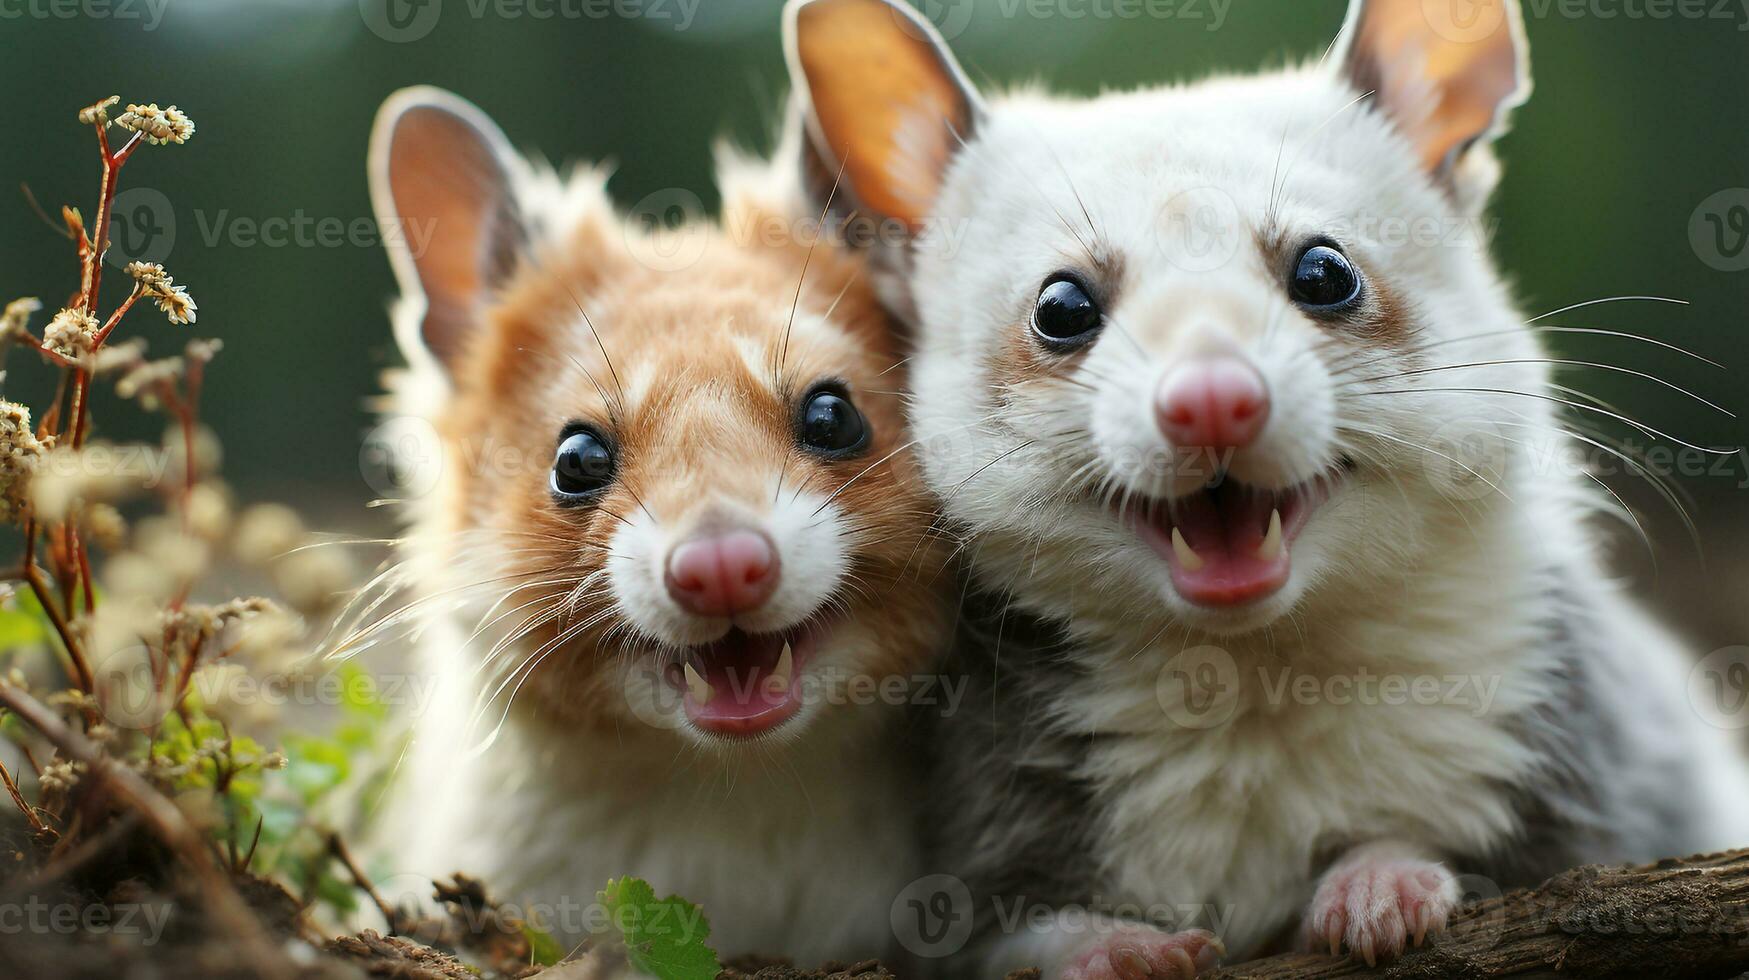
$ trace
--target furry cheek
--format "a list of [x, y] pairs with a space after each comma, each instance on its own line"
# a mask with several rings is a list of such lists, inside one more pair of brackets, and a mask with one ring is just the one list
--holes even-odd
[[850, 527], [842, 510], [811, 491], [784, 496], [773, 506], [765, 524], [782, 560], [783, 572], [779, 587], [766, 606], [748, 620], [754, 629], [782, 629], [813, 615], [840, 589], [850, 559]]

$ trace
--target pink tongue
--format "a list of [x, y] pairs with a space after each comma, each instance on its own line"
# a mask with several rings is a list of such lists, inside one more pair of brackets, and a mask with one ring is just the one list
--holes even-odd
[[700, 727], [720, 734], [749, 735], [766, 731], [788, 720], [800, 708], [799, 687], [792, 677], [782, 692], [771, 689], [772, 676], [786, 640], [778, 635], [751, 636], [736, 631], [694, 655], [690, 660], [712, 690], [708, 703], [700, 703], [690, 692], [684, 697], [684, 708], [689, 718]]
[[[1240, 605], [1273, 593], [1285, 583], [1290, 568], [1286, 545], [1274, 559], [1265, 560], [1256, 555], [1266, 535], [1274, 503], [1270, 495], [1235, 488], [1230, 484], [1212, 493], [1201, 493], [1173, 502], [1169, 521], [1163, 514], [1156, 524], [1156, 532], [1167, 536], [1155, 546], [1169, 560], [1173, 581], [1182, 596], [1195, 603], [1212, 606]], [[1202, 563], [1196, 570], [1187, 569], [1174, 550], [1169, 537], [1174, 525]]]

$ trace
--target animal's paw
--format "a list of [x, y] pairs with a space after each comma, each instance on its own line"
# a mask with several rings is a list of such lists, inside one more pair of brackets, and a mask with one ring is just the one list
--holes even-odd
[[1304, 944], [1315, 949], [1327, 945], [1331, 955], [1339, 955], [1344, 948], [1360, 956], [1369, 966], [1395, 959], [1410, 945], [1419, 946], [1427, 936], [1442, 933], [1460, 897], [1455, 877], [1439, 863], [1405, 855], [1400, 849], [1381, 848], [1352, 855], [1333, 868], [1320, 883], [1304, 923]]
[[1214, 968], [1225, 953], [1224, 945], [1212, 933], [1198, 929], [1169, 933], [1144, 926], [1127, 926], [1105, 934], [1074, 955], [1059, 975], [1058, 980], [1190, 980]]

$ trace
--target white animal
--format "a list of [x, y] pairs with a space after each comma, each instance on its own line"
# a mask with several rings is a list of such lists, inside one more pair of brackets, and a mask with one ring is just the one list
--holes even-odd
[[959, 876], [972, 893], [977, 932], [951, 976], [1037, 966], [1062, 979], [1191, 976], [1222, 954], [1252, 955], [1296, 929], [1309, 944], [1382, 960], [1440, 930], [1463, 892], [1528, 883], [1576, 862], [1657, 857], [1749, 842], [1749, 796], [1738, 751], [1684, 701], [1684, 652], [1608, 580], [1591, 523], [1602, 508], [1571, 455], [1542, 339], [1514, 304], [1477, 231], [1499, 172], [1490, 144], [1531, 89], [1518, 3], [1356, 0], [1337, 44], [1314, 64], [1080, 100], [1029, 90], [984, 98], [927, 21], [890, 0], [791, 0], [786, 42], [818, 152], [844, 173], [836, 207], [843, 222], [894, 221], [911, 232], [901, 247], [870, 247], [885, 300], [915, 326], [913, 419], [928, 479], [967, 538], [973, 577], [986, 593], [959, 657], [974, 685], [971, 706], [939, 724], [934, 869]]

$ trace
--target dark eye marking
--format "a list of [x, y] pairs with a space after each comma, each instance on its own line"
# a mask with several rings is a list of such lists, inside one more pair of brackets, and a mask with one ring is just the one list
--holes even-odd
[[549, 487], [556, 500], [563, 506], [577, 506], [595, 502], [613, 482], [617, 464], [615, 448], [607, 437], [592, 427], [574, 424], [567, 427], [561, 434], [549, 476]]
[[1046, 280], [1035, 303], [1031, 319], [1032, 331], [1044, 347], [1054, 352], [1068, 352], [1091, 342], [1099, 333], [1104, 323], [1104, 315], [1079, 277], [1067, 272], [1058, 272]]
[[867, 448], [871, 438], [870, 426], [852, 402], [845, 386], [839, 382], [829, 381], [815, 385], [802, 400], [796, 421], [796, 438], [798, 443], [813, 454], [829, 459], [849, 458], [858, 454]]
[[1290, 298], [1308, 312], [1320, 315], [1338, 315], [1350, 312], [1359, 306], [1363, 291], [1363, 278], [1359, 270], [1342, 250], [1333, 243], [1319, 239], [1303, 248], [1295, 261], [1287, 283]]

